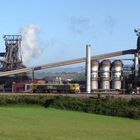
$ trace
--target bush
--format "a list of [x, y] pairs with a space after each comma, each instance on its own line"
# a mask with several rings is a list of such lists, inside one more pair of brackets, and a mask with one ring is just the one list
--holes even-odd
[[140, 99], [138, 98], [132, 98], [129, 102], [128, 104], [129, 106], [138, 107], [140, 108]]
[[117, 98], [110, 97], [102, 98], [101, 97], [95, 98], [89, 98], [83, 99], [68, 97], [58, 96], [60, 97], [54, 97], [53, 99], [47, 100], [46, 101], [44, 105], [46, 106], [44, 107], [52, 107], [62, 109], [66, 109], [70, 110], [81, 111], [93, 113], [105, 115], [117, 116], [124, 117], [133, 118], [137, 119], [140, 118], [140, 109], [138, 108], [139, 106], [139, 100], [135, 100], [138, 102], [135, 102], [132, 98], [129, 102], [127, 99]]
[[83, 109], [83, 102], [78, 99], [74, 98], [67, 97], [61, 96], [56, 96], [58, 97], [54, 97], [53, 99], [46, 100], [45, 104], [43, 105], [46, 107], [53, 107], [62, 109], [66, 109], [73, 110], [82, 111]]
[[120, 98], [116, 98], [110, 97], [102, 98], [99, 96], [96, 98], [74, 98], [66, 96], [48, 96], [24, 95], [19, 95], [2, 96], [1, 94], [0, 99], [0, 106], [3, 106], [17, 104], [27, 104], [40, 105], [46, 107], [52, 107], [60, 109], [65, 109], [79, 111], [94, 113], [98, 114], [116, 116], [125, 117], [137, 119], [140, 119], [140, 99], [133, 99], [129, 100]]
[[2, 96], [1, 94], [0, 99], [0, 106], [10, 105], [15, 104], [34, 104], [43, 105], [48, 97], [44, 96], [40, 96], [26, 95], [20, 96], [22, 95], [17, 95], [13, 96], [15, 95], [11, 95], [5, 96], [6, 95]]

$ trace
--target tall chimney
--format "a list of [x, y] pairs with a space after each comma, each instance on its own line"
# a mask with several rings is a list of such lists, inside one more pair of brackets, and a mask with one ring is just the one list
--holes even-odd
[[91, 93], [91, 46], [90, 45], [86, 45], [86, 91], [87, 93]]
[[139, 57], [138, 59], [138, 53], [136, 53], [135, 56], [134, 61], [135, 73], [135, 79], [138, 75], [139, 67], [139, 59], [138, 61]]

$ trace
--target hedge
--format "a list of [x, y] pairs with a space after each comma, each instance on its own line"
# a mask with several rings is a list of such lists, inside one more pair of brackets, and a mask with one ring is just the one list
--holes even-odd
[[132, 118], [136, 119], [140, 119], [140, 99], [134, 99], [128, 100], [126, 99], [109, 97], [103, 98], [87, 98], [83, 99], [67, 97], [59, 96], [57, 97], [52, 98], [54, 99], [50, 99], [46, 100], [45, 104], [43, 105], [46, 107], [52, 107], [60, 109], [65, 109], [70, 110], [81, 111], [86, 112], [99, 114], [106, 115], [115, 116]]
[[129, 100], [120, 98], [116, 98], [112, 97], [101, 98], [100, 96], [96, 98], [76, 98], [65, 96], [49, 96], [25, 95], [11, 95], [5, 96], [7, 95], [1, 95], [0, 98], [0, 106], [6, 106], [18, 104], [41, 105], [40, 106], [57, 108], [58, 109], [63, 109], [79, 111], [93, 113], [105, 115], [115, 116], [132, 118], [135, 119], [140, 119], [140, 99], [138, 98], [133, 98]]

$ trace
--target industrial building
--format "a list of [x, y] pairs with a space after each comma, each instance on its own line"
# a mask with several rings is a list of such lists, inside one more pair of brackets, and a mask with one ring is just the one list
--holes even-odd
[[[130, 60], [133, 61], [133, 64], [127, 68], [123, 62], [123, 59], [117, 59], [112, 61], [112, 63], [110, 59], [102, 59], [100, 62], [98, 59], [92, 60], [90, 54], [91, 49], [90, 45], [87, 45], [86, 48], [86, 72], [87, 80], [86, 78], [87, 84], [87, 90], [86, 88], [87, 93], [95, 92], [106, 92], [106, 91], [122, 93], [140, 93], [140, 29], [135, 29], [134, 32], [136, 32], [137, 38], [137, 48], [136, 50], [132, 50], [132, 54], [134, 55], [134, 58]], [[129, 72], [129, 75], [126, 76], [126, 72]], [[123, 52], [122, 55], [124, 55]]]
[[[70, 60], [37, 66], [27, 67], [22, 63], [21, 49], [21, 45], [22, 37], [19, 35], [6, 35], [4, 36], [5, 44], [5, 52], [0, 53], [0, 58], [1, 56], [0, 63], [0, 78], [3, 79], [1, 85], [5, 84], [7, 79], [3, 77], [8, 76], [13, 76], [20, 77], [19, 79], [24, 81], [25, 80], [19, 76], [25, 76], [25, 73], [30, 72], [32, 73], [32, 81], [34, 81], [34, 71], [44, 69], [55, 67], [59, 67], [61, 66], [74, 64], [86, 62], [86, 92], [89, 93], [95, 93], [100, 92], [107, 93], [105, 92], [128, 93], [140, 93], [140, 70], [139, 66], [140, 62], [140, 29], [136, 29], [134, 30], [137, 36], [137, 48], [135, 49], [125, 50], [117, 52], [113, 52], [99, 55], [91, 56], [91, 46], [89, 45], [86, 46], [86, 57]], [[131, 65], [127, 67], [124, 62], [124, 59], [111, 59], [109, 58], [125, 55], [129, 55], [127, 54], [131, 55], [130, 54], [134, 56], [132, 60], [127, 60], [132, 61]], [[11, 83], [16, 82], [14, 81], [12, 78]], [[28, 80], [27, 76], [26, 78], [26, 82]]]

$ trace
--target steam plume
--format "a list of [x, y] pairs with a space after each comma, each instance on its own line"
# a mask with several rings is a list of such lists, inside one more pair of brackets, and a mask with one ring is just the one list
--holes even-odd
[[22, 50], [23, 54], [22, 55], [23, 59], [23, 63], [26, 64], [28, 64], [31, 60], [31, 59], [35, 58], [39, 58], [37, 57], [42, 54], [43, 48], [42, 50], [41, 42], [38, 37], [38, 35], [40, 31], [40, 26], [32, 24], [28, 25], [24, 27], [21, 29], [22, 39]]

